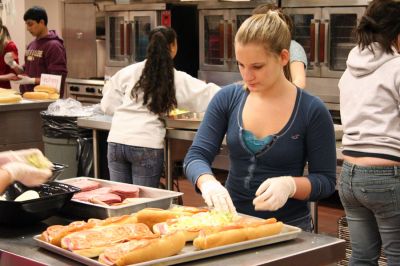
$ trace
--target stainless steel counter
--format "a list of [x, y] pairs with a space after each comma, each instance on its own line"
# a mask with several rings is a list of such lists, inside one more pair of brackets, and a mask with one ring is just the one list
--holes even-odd
[[3, 104], [5, 103], [0, 104], [0, 112], [13, 111], [27, 110], [36, 109], [47, 109], [48, 105], [53, 102], [55, 101], [53, 100], [27, 100], [23, 99], [21, 102], [17, 103], [7, 104]]
[[42, 122], [40, 112], [47, 109], [48, 105], [54, 101], [43, 100], [39, 101], [23, 100], [21, 102], [12, 104], [0, 104], [0, 130], [1, 134], [0, 143], [0, 151], [30, 148], [38, 148], [43, 150], [44, 146], [42, 138]]
[[[284, 242], [228, 254], [189, 262], [181, 265], [209, 265], [213, 266], [222, 265], [229, 265], [234, 266], [239, 265], [286, 265], [309, 266], [317, 266], [337, 262], [345, 257], [345, 240], [323, 235], [301, 232], [298, 238]], [[0, 249], [20, 255], [49, 265], [66, 266], [74, 266], [82, 264], [46, 250], [38, 247], [32, 237], [44, 231], [49, 225], [58, 224], [68, 224], [71, 220], [60, 217], [53, 217], [41, 223], [27, 227], [17, 228], [0, 226]]]

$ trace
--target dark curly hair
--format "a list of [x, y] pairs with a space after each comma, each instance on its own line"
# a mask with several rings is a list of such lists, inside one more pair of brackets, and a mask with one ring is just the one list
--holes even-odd
[[147, 60], [144, 68], [139, 80], [134, 86], [132, 92], [132, 97], [138, 98], [139, 91], [144, 91], [143, 101], [143, 105], [148, 107], [147, 108], [152, 112], [161, 116], [167, 114], [177, 106], [174, 81], [174, 72], [173, 59], [170, 52], [170, 45], [174, 43], [177, 39], [176, 32], [171, 28], [163, 26], [158, 26], [149, 32], [149, 43], [147, 49]]
[[370, 49], [373, 53], [372, 43], [376, 42], [380, 44], [383, 50], [387, 53], [393, 54], [392, 45], [396, 45], [397, 39], [400, 33], [400, 2], [392, 0], [374, 0], [369, 5], [367, 9], [355, 31], [357, 39], [357, 43], [362, 50], [366, 48]]

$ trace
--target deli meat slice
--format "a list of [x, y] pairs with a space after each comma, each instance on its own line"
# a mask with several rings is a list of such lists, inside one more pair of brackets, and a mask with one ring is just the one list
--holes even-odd
[[90, 180], [77, 180], [75, 181], [69, 183], [69, 184], [77, 187], [81, 189], [82, 192], [87, 191], [93, 190], [98, 188], [101, 186], [99, 182], [94, 181]]
[[76, 193], [74, 194], [72, 198], [78, 200], [85, 201], [89, 201], [89, 199], [99, 195], [110, 193], [111, 193], [111, 188], [109, 187], [105, 187], [96, 189], [93, 190]]
[[124, 199], [127, 198], [138, 198], [139, 196], [139, 187], [138, 187], [134, 185], [126, 185], [122, 184], [120, 185], [116, 185], [111, 188], [111, 192], [120, 196]]
[[106, 193], [104, 194], [100, 194], [92, 196], [94, 197], [89, 198], [89, 202], [96, 203], [94, 204], [104, 203], [108, 205], [115, 203], [120, 203], [122, 200], [120, 196], [116, 194], [112, 193]]

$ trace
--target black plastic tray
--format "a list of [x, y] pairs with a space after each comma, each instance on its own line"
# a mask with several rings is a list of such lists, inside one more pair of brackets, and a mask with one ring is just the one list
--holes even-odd
[[[29, 188], [19, 183], [15, 183], [9, 186], [4, 195], [7, 200], [0, 200], [0, 223], [11, 225], [24, 225], [43, 220], [55, 214], [72, 198], [73, 194], [80, 191], [80, 189], [74, 186], [57, 182], [49, 182], [33, 188]], [[17, 202], [13, 199], [28, 190], [34, 190], [38, 192], [40, 196], [40, 198], [24, 201]]]

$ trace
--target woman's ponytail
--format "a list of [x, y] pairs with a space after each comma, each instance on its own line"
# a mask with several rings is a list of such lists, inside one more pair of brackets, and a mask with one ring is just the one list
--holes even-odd
[[132, 94], [137, 100], [139, 91], [143, 91], [143, 104], [152, 112], [159, 115], [164, 115], [166, 114], [176, 107], [177, 103], [175, 94], [174, 79], [174, 73], [173, 60], [170, 49], [171, 45], [176, 42], [176, 34], [174, 30], [163, 26], [159, 26], [150, 31], [149, 38], [149, 43], [147, 49], [147, 59], [145, 66], [138, 82], [133, 87]]

